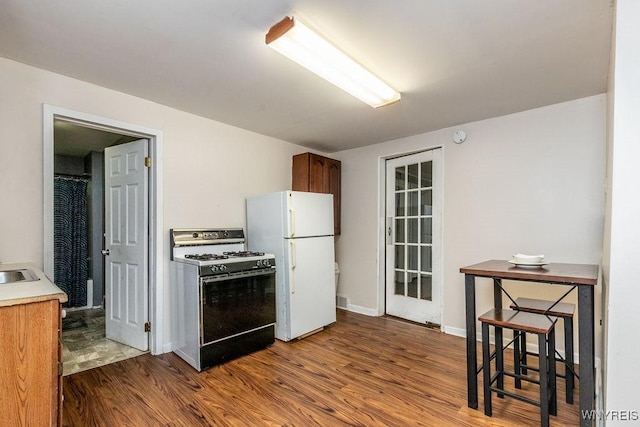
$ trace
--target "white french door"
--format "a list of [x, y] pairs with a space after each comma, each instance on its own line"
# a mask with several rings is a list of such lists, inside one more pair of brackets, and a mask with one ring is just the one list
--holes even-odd
[[148, 320], [148, 171], [145, 165], [145, 158], [148, 154], [148, 140], [142, 139], [128, 143], [106, 148], [105, 153], [105, 283], [106, 337], [113, 340], [144, 351], [148, 350], [148, 333], [145, 329], [145, 324]]
[[442, 229], [441, 225], [442, 199], [442, 181], [441, 148], [406, 156], [386, 161], [386, 313], [395, 316], [421, 323], [441, 324], [442, 302]]

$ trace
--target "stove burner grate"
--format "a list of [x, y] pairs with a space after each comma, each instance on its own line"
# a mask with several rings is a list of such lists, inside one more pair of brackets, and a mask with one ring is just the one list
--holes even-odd
[[229, 252], [224, 252], [222, 253], [226, 256], [233, 257], [246, 257], [259, 256], [263, 256], [265, 252], [244, 251], [231, 251]]
[[226, 254], [222, 255], [216, 254], [187, 254], [184, 258], [203, 261], [216, 260], [228, 259], [229, 258]]

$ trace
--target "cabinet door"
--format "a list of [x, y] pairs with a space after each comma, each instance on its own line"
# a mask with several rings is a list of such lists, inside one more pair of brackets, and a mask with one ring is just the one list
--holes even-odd
[[60, 319], [59, 300], [50, 300], [0, 308], [0, 378], [0, 389], [3, 393], [0, 403], [0, 414], [2, 414], [2, 425], [19, 425], [52, 426], [59, 424], [59, 371], [58, 342]]
[[[62, 312], [61, 305], [57, 302], [57, 315], [54, 320], [54, 326], [57, 330], [58, 351], [57, 355], [58, 367], [58, 378], [57, 382], [58, 386], [57, 393], [57, 401], [58, 419], [57, 421], [59, 426], [62, 426], [63, 404], [63, 375], [62, 352], [63, 350], [61, 337], [62, 329]], [[57, 319], [57, 323], [55, 322]]]
[[328, 186], [326, 181], [327, 173], [327, 159], [320, 156], [310, 155], [309, 172], [309, 192], [328, 193]]
[[309, 169], [311, 153], [303, 153], [293, 156], [292, 173], [292, 191], [303, 191], [308, 192], [310, 191], [309, 184]]

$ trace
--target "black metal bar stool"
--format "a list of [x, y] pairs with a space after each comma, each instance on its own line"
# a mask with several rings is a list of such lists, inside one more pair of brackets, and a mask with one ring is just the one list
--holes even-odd
[[[555, 359], [565, 365], [564, 374], [558, 373], [556, 375], [561, 378], [565, 378], [566, 398], [566, 402], [573, 405], [573, 393], [575, 386], [574, 379], [578, 377], [574, 369], [574, 346], [573, 323], [573, 317], [575, 310], [574, 304], [527, 298], [517, 298], [511, 306], [512, 309], [517, 310], [562, 318], [564, 326], [564, 337], [565, 355], [564, 359], [557, 351]], [[519, 349], [521, 349], [520, 358], [520, 366], [522, 374], [527, 374], [527, 355], [528, 355], [526, 343], [526, 333], [520, 333]]]
[[[505, 309], [492, 309], [478, 318], [482, 325], [482, 337], [484, 409], [485, 415], [492, 416], [492, 408], [491, 393], [496, 392], [499, 398], [506, 395], [521, 401], [540, 407], [541, 425], [545, 427], [549, 426], [549, 414], [556, 415], [557, 411], [555, 357], [555, 333], [554, 326], [558, 318], [520, 311]], [[538, 337], [539, 381], [521, 374], [519, 355], [514, 352], [514, 372], [505, 372], [503, 355], [504, 349], [502, 345], [503, 329], [509, 329], [513, 331], [514, 337], [514, 346], [518, 345], [520, 332], [536, 334]], [[521, 380], [539, 384], [540, 395], [539, 401], [505, 390], [504, 385], [504, 376], [512, 376], [517, 383]], [[495, 327], [495, 347], [496, 373], [492, 377], [490, 361], [492, 357], [489, 338], [489, 325]]]

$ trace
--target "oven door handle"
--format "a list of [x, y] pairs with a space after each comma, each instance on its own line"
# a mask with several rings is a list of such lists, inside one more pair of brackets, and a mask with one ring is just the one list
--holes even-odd
[[235, 278], [240, 278], [266, 275], [275, 274], [275, 268], [269, 268], [265, 269], [258, 269], [249, 271], [233, 273], [229, 273], [220, 275], [212, 276], [206, 276], [202, 277], [203, 284], [207, 284], [207, 283], [223, 281]]

